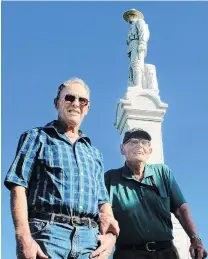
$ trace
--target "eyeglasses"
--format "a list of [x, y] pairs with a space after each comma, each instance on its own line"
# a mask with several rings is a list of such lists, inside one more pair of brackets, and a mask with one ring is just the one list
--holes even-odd
[[65, 97], [65, 101], [68, 102], [69, 102], [73, 103], [76, 99], [78, 100], [80, 105], [83, 106], [87, 106], [89, 102], [89, 100], [87, 98], [81, 97], [77, 95], [75, 96], [76, 95], [67, 94]]
[[145, 147], [149, 147], [150, 145], [150, 141], [145, 139], [131, 139], [129, 140], [125, 143], [124, 144], [130, 143], [129, 144], [132, 146], [137, 146], [139, 144]]

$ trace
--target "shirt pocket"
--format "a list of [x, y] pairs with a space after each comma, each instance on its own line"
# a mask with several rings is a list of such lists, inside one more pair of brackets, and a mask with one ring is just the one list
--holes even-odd
[[51, 146], [46, 146], [44, 150], [44, 154], [43, 158], [46, 164], [51, 167], [58, 167], [62, 168], [62, 163], [61, 159], [62, 157], [62, 153], [60, 149], [59, 149], [57, 145], [49, 145]]
[[45, 147], [43, 156], [42, 160], [43, 166], [44, 164], [45, 170], [49, 173], [50, 173], [59, 178], [63, 175], [64, 171], [63, 164], [63, 159], [62, 157], [63, 155], [60, 149], [57, 145], [51, 145]]
[[152, 208], [155, 212], [158, 217], [161, 217], [166, 220], [169, 221], [170, 217], [171, 219], [170, 208], [170, 198], [167, 196], [162, 196], [156, 193], [156, 191], [151, 189], [151, 190], [144, 188], [143, 193], [143, 197], [146, 202], [150, 204], [151, 204]]

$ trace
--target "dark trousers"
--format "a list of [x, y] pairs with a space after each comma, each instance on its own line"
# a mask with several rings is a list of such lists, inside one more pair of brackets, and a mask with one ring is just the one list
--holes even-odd
[[113, 256], [113, 259], [180, 259], [177, 249], [173, 246], [174, 247], [158, 251], [152, 252], [145, 251], [141, 250], [116, 250]]

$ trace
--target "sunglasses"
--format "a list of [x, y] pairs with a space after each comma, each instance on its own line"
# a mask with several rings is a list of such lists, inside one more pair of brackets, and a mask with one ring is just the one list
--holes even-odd
[[87, 99], [83, 97], [81, 97], [77, 95], [75, 96], [76, 95], [67, 94], [65, 97], [65, 101], [73, 103], [76, 99], [78, 100], [80, 105], [83, 106], [87, 106], [89, 102], [88, 99]]

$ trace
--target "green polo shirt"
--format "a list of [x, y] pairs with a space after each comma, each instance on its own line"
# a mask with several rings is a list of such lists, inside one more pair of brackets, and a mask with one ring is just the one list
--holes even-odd
[[[153, 164], [145, 166], [144, 177], [142, 181], [140, 182], [133, 176], [131, 171], [126, 165], [121, 168], [108, 171], [105, 175], [106, 184], [110, 197], [115, 218], [119, 221], [120, 233], [116, 244], [142, 244], [151, 241], [167, 241], [173, 239], [172, 231], [171, 212], [175, 212], [182, 204], [186, 202], [180, 189], [170, 169], [165, 164]], [[151, 186], [153, 186], [151, 179], [151, 176], [159, 191], [159, 195]]]

